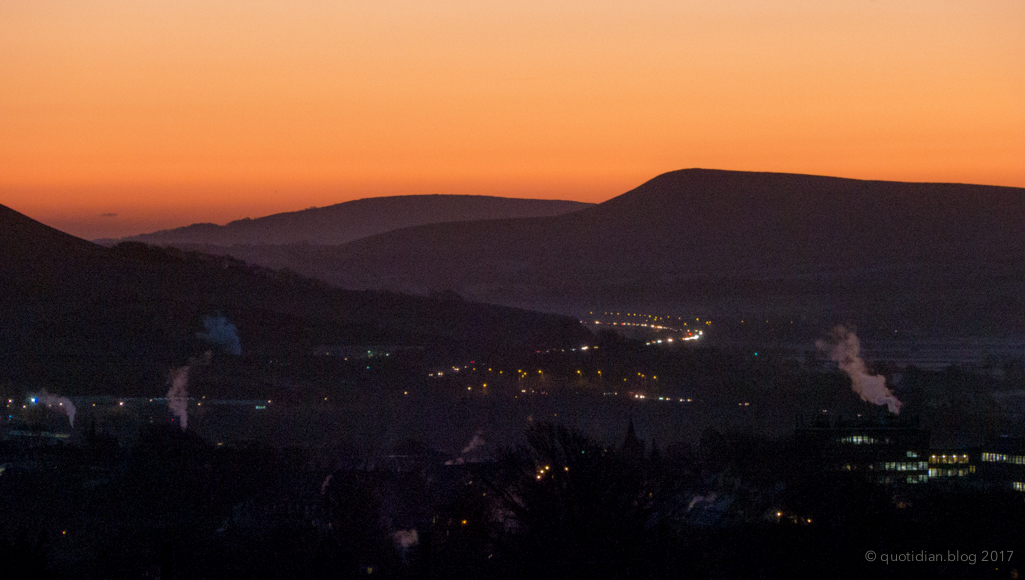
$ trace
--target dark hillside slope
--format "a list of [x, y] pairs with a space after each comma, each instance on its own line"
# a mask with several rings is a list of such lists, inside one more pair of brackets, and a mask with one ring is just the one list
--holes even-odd
[[221, 314], [238, 327], [244, 356], [307, 355], [319, 344], [385, 344], [441, 348], [469, 353], [505, 352], [511, 349], [534, 349], [557, 344], [576, 346], [588, 333], [573, 320], [508, 308], [451, 300], [441, 300], [378, 292], [342, 290], [286, 272], [269, 272], [231, 258], [194, 254], [129, 242], [107, 249], [62, 233], [0, 206], [0, 379], [69, 385], [78, 392], [135, 392], [145, 384], [162, 383], [169, 367], [182, 364], [211, 346], [197, 339], [204, 316]]

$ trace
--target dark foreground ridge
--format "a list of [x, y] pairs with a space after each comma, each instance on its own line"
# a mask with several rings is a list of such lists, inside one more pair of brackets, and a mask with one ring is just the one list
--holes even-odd
[[226, 257], [216, 257], [128, 242], [109, 249], [64, 234], [0, 205], [0, 379], [57, 386], [66, 393], [79, 392], [130, 393], [163, 388], [168, 369], [182, 365], [211, 346], [196, 336], [204, 331], [203, 317], [219, 316], [236, 326], [244, 355], [313, 355], [318, 346], [390, 345], [477, 353], [539, 348], [558, 343], [573, 346], [589, 333], [571, 319], [464, 301], [453, 294], [425, 298], [377, 291], [346, 291], [288, 272], [273, 272]]

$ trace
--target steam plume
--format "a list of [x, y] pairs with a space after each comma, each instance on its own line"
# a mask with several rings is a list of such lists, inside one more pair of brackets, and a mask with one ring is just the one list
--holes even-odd
[[485, 442], [480, 431], [477, 431], [461, 452], [460, 457], [454, 460], [447, 460], [444, 465], [463, 465], [466, 461], [465, 456], [474, 451], [485, 444]]
[[198, 364], [209, 362], [211, 354], [208, 350], [203, 359], [198, 360], [193, 359], [187, 364], [172, 371], [169, 381], [171, 385], [166, 397], [168, 402], [168, 407], [171, 411], [179, 420], [182, 430], [185, 431], [187, 427], [187, 416], [188, 388], [189, 374], [192, 368]]
[[171, 386], [167, 394], [168, 407], [171, 411], [179, 420], [182, 430], [185, 431], [187, 427], [187, 408], [188, 394], [187, 390], [189, 374], [192, 364], [190, 364], [180, 367], [172, 371], [170, 379]]
[[56, 407], [65, 413], [68, 418], [70, 426], [73, 428], [74, 420], [77, 410], [71, 400], [66, 397], [50, 394], [44, 390], [37, 393], [30, 393], [26, 396], [34, 403], [44, 404], [48, 407]]
[[710, 503], [714, 502], [717, 498], [717, 493], [713, 492], [707, 495], [695, 495], [691, 500], [688, 505], [687, 511], [689, 512], [691, 510], [697, 505], [703, 503]]
[[863, 359], [859, 356], [860, 344], [855, 334], [843, 326], [836, 326], [831, 332], [828, 340], [816, 340], [816, 346], [819, 350], [827, 353], [852, 380], [852, 388], [858, 393], [862, 400], [878, 405], [886, 405], [890, 413], [899, 414], [902, 404], [885, 385], [885, 377], [881, 375], [869, 375]]
[[206, 331], [197, 333], [197, 337], [201, 339], [221, 346], [228, 354], [241, 355], [241, 347], [236, 326], [228, 321], [225, 316], [204, 316], [203, 323]]
[[394, 533], [393, 537], [397, 545], [403, 549], [407, 549], [417, 544], [419, 540], [417, 529], [410, 529], [408, 530], [400, 530]]
[[461, 454], [465, 455], [475, 450], [479, 447], [483, 445], [485, 442], [481, 435], [479, 431], [474, 434], [474, 435], [466, 447], [462, 450]]

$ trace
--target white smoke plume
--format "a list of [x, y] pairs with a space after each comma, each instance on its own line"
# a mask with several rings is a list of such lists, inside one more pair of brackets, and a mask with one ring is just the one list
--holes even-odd
[[44, 390], [37, 393], [30, 393], [26, 396], [33, 403], [43, 404], [50, 408], [56, 408], [65, 413], [68, 418], [70, 426], [73, 428], [74, 420], [77, 410], [72, 401], [66, 397], [50, 394]]
[[465, 448], [462, 450], [461, 454], [465, 455], [475, 450], [479, 447], [483, 445], [485, 442], [481, 435], [482, 434], [478, 431], [472, 438]]
[[206, 331], [197, 333], [197, 337], [203, 340], [219, 345], [229, 354], [237, 355], [241, 355], [241, 347], [236, 326], [228, 321], [225, 316], [204, 316], [203, 323]]
[[178, 419], [182, 430], [185, 431], [187, 427], [188, 377], [192, 364], [190, 364], [180, 367], [172, 371], [170, 379], [171, 386], [167, 394], [168, 407], [171, 411]]
[[204, 364], [210, 361], [211, 354], [208, 350], [203, 359], [192, 359], [188, 364], [173, 370], [169, 378], [169, 381], [171, 385], [166, 397], [168, 403], [168, 407], [171, 411], [178, 419], [183, 431], [187, 430], [187, 420], [188, 388], [189, 374], [193, 367], [200, 363]]
[[417, 544], [419, 539], [417, 529], [410, 529], [408, 530], [400, 530], [394, 533], [393, 538], [397, 545], [403, 549], [407, 549]]
[[693, 509], [696, 505], [704, 503], [710, 503], [714, 502], [717, 498], [717, 493], [713, 492], [707, 495], [695, 495], [691, 500], [688, 505], [687, 510], [688, 512]]
[[827, 353], [831, 360], [837, 362], [839, 367], [851, 378], [854, 391], [858, 393], [862, 400], [878, 405], [886, 405], [889, 411], [894, 414], [899, 414], [902, 404], [886, 386], [884, 375], [870, 375], [867, 371], [864, 360], [860, 357], [860, 342], [855, 334], [843, 326], [836, 326], [831, 332], [828, 340], [816, 340], [816, 348]]
[[474, 451], [485, 444], [481, 432], [477, 431], [468, 443], [462, 450], [460, 456], [454, 460], [447, 460], [444, 465], [462, 465], [466, 463], [465, 456]]

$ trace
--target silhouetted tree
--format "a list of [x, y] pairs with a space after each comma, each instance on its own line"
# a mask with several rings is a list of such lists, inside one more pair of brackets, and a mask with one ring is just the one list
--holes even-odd
[[646, 468], [619, 451], [607, 450], [578, 432], [548, 424], [540, 424], [527, 431], [527, 444], [509, 452], [486, 482], [496, 500], [494, 513], [505, 521], [505, 533], [496, 539], [496, 549], [503, 565], [511, 577], [643, 577], [656, 559], [650, 552], [658, 546], [652, 540], [654, 533], [652, 523], [654, 508], [661, 496], [661, 482], [647, 472]]

